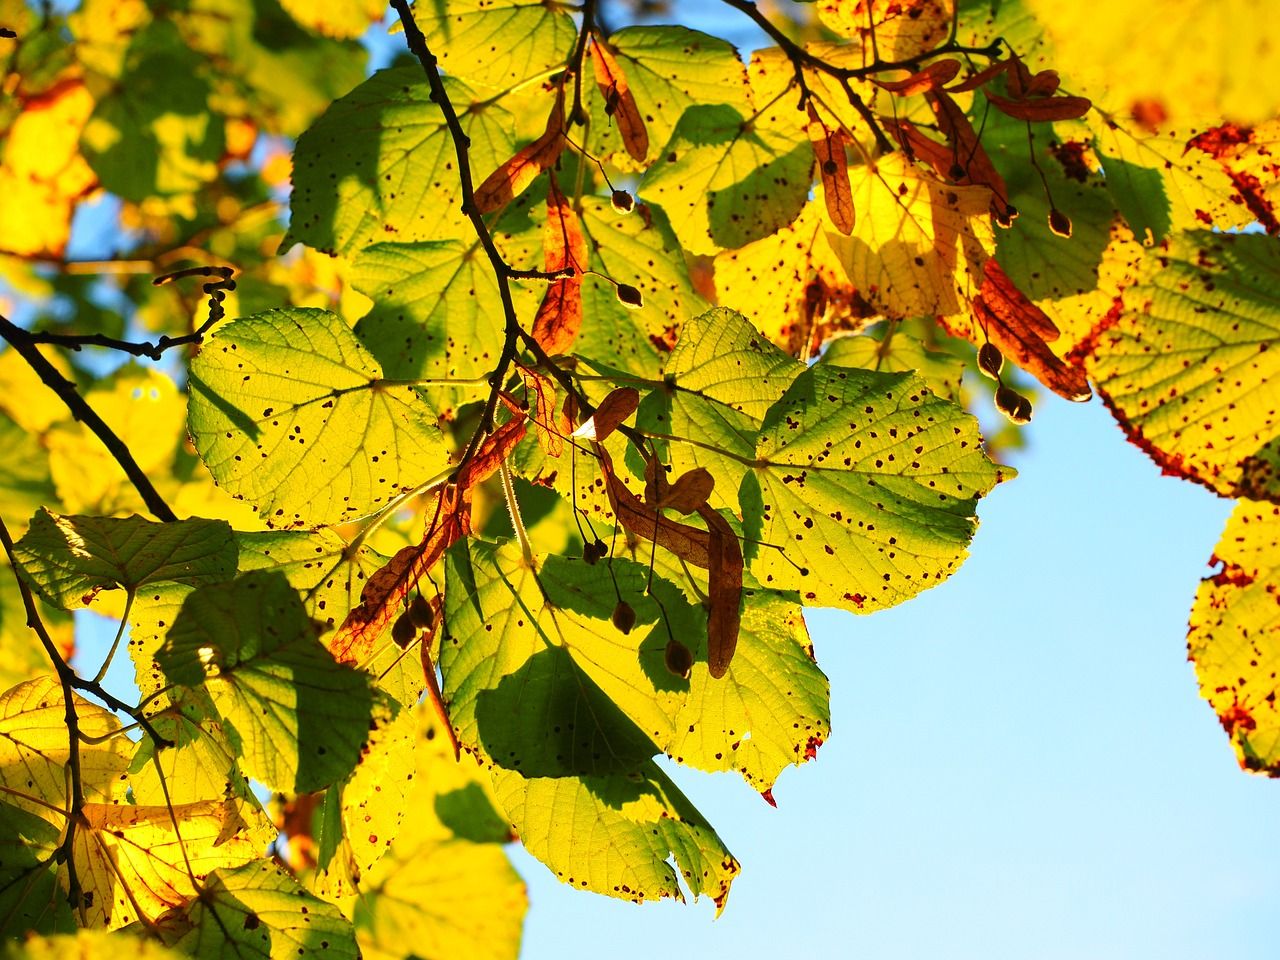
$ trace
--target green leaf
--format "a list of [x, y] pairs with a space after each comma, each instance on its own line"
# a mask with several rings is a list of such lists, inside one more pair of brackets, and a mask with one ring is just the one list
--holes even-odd
[[116, 518], [59, 515], [42, 508], [32, 519], [28, 532], [16, 545], [15, 553], [30, 584], [47, 600], [65, 609], [90, 603], [101, 590], [119, 587], [131, 592], [148, 583], [173, 582], [193, 587], [230, 578], [236, 571], [237, 551], [230, 527], [225, 521], [193, 519], [168, 523], [151, 522], [140, 517]]
[[157, 20], [133, 38], [126, 56], [124, 71], [127, 79], [98, 101], [93, 114], [84, 130], [80, 147], [105, 188], [127, 199], [141, 202], [152, 196], [171, 196], [193, 193], [217, 176], [216, 162], [225, 150], [222, 118], [210, 108], [211, 87], [204, 75], [208, 62], [183, 42], [175, 26], [166, 20]]
[[415, 14], [428, 46], [446, 73], [464, 80], [498, 88], [509, 88], [565, 65], [577, 32], [567, 12], [538, 0], [450, 0], [446, 3], [433, 1], [417, 5]]
[[887, 372], [919, 372], [934, 393], [943, 398], [958, 403], [961, 398], [961, 381], [965, 366], [965, 362], [952, 354], [933, 350], [910, 334], [899, 330], [878, 337], [872, 334], [838, 337], [829, 343], [819, 361], [833, 366], [859, 368]]
[[18, 535], [26, 521], [41, 505], [57, 503], [57, 498], [50, 471], [48, 452], [42, 447], [36, 437], [14, 422], [4, 411], [0, 411], [0, 516], [11, 531]]
[[657, 164], [649, 169], [642, 182], [641, 195], [663, 207], [679, 240], [691, 254], [714, 254], [725, 248], [737, 248], [768, 235], [792, 222], [805, 204], [811, 184], [813, 153], [808, 142], [800, 139], [801, 123], [795, 122], [796, 134], [781, 131], [777, 125], [749, 118], [750, 111], [724, 104], [692, 106], [683, 114]]
[[866, 612], [895, 604], [943, 580], [961, 563], [976, 526], [976, 500], [1011, 472], [992, 464], [983, 453], [977, 421], [953, 403], [937, 398], [919, 376], [847, 369], [819, 363], [803, 372], [765, 416], [756, 447], [756, 466], [747, 474], [741, 494], [744, 513], [761, 517], [761, 546], [749, 550], [752, 574], [765, 586], [798, 591], [806, 603]]
[[656, 765], [651, 762], [634, 774], [624, 775], [526, 779], [518, 773], [497, 768], [491, 770], [497, 796], [527, 850], [570, 886], [636, 902], [665, 898], [683, 900], [676, 869], [696, 899], [706, 893], [722, 911], [739, 865], [707, 822]]
[[195, 445], [217, 482], [238, 499], [248, 500], [271, 526], [291, 527], [341, 522], [367, 515], [444, 470], [449, 462], [433, 413], [415, 386], [384, 380], [379, 366], [340, 317], [326, 311], [293, 308], [274, 310], [225, 325], [209, 340], [191, 367], [190, 429]]
[[[638, 628], [626, 636], [609, 621], [618, 598], [607, 568], [555, 556], [548, 557], [536, 576], [517, 548], [472, 542], [469, 553], [456, 548], [450, 553], [446, 591], [449, 637], [438, 655], [451, 719], [463, 745], [494, 762], [532, 776], [630, 771], [658, 752], [653, 740], [664, 737], [685, 694], [661, 668], [661, 648], [645, 641], [649, 635], [667, 637], [657, 602], [643, 593], [647, 571], [641, 565], [619, 560], [611, 564], [621, 594], [636, 612]], [[668, 614], [683, 615], [674, 603]]]
[[1094, 336], [1090, 374], [1128, 436], [1167, 472], [1200, 482], [1223, 495], [1280, 499], [1280, 446], [1276, 439], [1280, 429], [1270, 397], [1280, 372], [1280, 301], [1273, 281], [1280, 270], [1280, 253], [1273, 239], [1258, 235], [1226, 235], [1204, 231], [1178, 235], [1166, 247], [1147, 256], [1139, 283], [1123, 292], [1123, 311]]
[[[409, 244], [380, 243], [363, 249], [353, 263], [352, 285], [375, 301], [372, 310], [356, 324], [356, 334], [381, 363], [388, 376], [399, 378], [479, 378], [492, 371], [502, 350], [504, 326], [503, 309], [491, 263], [476, 242], [450, 241]], [[459, 403], [487, 388], [482, 385], [457, 391]], [[433, 387], [433, 396], [450, 396], [446, 386]]]
[[258, 957], [276, 960], [312, 955], [334, 958], [355, 958], [359, 955], [352, 926], [335, 905], [311, 895], [279, 866], [271, 861], [257, 861], [232, 869], [216, 869], [203, 881], [201, 895], [185, 907], [160, 919], [159, 924], [162, 940], [187, 955], [215, 960], [230, 956], [239, 958]]
[[1190, 616], [1187, 657], [1194, 663], [1202, 697], [1209, 701], [1232, 744], [1242, 768], [1274, 777], [1280, 776], [1280, 714], [1275, 703], [1280, 691], [1280, 650], [1272, 640], [1280, 623], [1280, 613], [1275, 598], [1280, 581], [1280, 506], [1241, 499], [1236, 506], [1213, 553], [1211, 563], [1222, 567], [1200, 584]]
[[283, 574], [276, 572], [250, 572], [230, 582], [203, 587], [188, 595], [156, 659], [170, 682], [207, 689], [247, 774], [275, 790], [301, 793], [314, 791], [343, 778], [354, 768], [368, 735], [376, 701], [369, 675], [337, 662], [316, 637], [315, 628]]
[[65, 893], [57, 881], [58, 865], [52, 861], [61, 837], [61, 826], [0, 799], [0, 935], [8, 941], [7, 951], [16, 952], [16, 941], [33, 933], [45, 934], [75, 931], [76, 923]]
[[817, 749], [830, 735], [829, 681], [815, 663], [801, 608], [794, 596], [747, 586], [736, 651], [724, 678], [711, 679], [705, 664], [705, 639], [698, 648], [686, 703], [673, 724], [673, 738], [663, 746], [676, 761], [704, 770], [735, 770], [758, 791], [769, 790], [785, 767], [815, 758]]
[[[381, 70], [330, 107], [299, 139], [295, 152], [290, 227], [283, 246], [300, 241], [320, 251], [350, 255], [374, 241], [410, 242], [472, 237], [473, 229], [462, 213], [454, 145], [439, 109], [431, 101], [429, 87], [419, 66]], [[445, 89], [471, 142], [470, 163], [476, 184], [514, 151], [513, 118], [502, 108], [492, 104], [472, 110], [468, 108], [480, 98], [458, 81], [446, 78]]]

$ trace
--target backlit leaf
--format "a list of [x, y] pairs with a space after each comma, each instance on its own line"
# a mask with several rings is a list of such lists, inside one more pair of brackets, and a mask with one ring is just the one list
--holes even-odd
[[308, 893], [278, 865], [262, 860], [236, 867], [213, 870], [203, 883], [200, 897], [181, 910], [161, 918], [158, 925], [163, 940], [185, 954], [208, 960], [230, 956], [269, 958], [275, 960], [313, 955], [337, 958], [358, 958], [353, 927], [337, 907]]
[[376, 701], [368, 675], [337, 662], [316, 637], [315, 628], [281, 572], [248, 572], [232, 582], [201, 587], [186, 598], [157, 660], [170, 681], [188, 686], [205, 685], [239, 754], [246, 772], [273, 789], [298, 792], [314, 791], [343, 777], [353, 769], [367, 737]]
[[[472, 228], [462, 213], [454, 146], [439, 110], [431, 103], [429, 86], [419, 67], [382, 70], [337, 101], [300, 138], [295, 152], [290, 227], [285, 242], [300, 241], [315, 249], [349, 255], [376, 241], [410, 242], [471, 237]], [[472, 113], [465, 108], [476, 96], [457, 80], [446, 79], [446, 90], [471, 141], [470, 160], [477, 183], [513, 151], [512, 117], [497, 104]]]
[[1280, 581], [1280, 506], [1241, 499], [1236, 506], [1209, 562], [1220, 566], [1214, 574], [1203, 580], [1196, 595], [1188, 632], [1188, 655], [1195, 665], [1201, 693], [1211, 704], [1232, 744], [1242, 768], [1274, 777], [1280, 775], [1280, 718], [1276, 706], [1280, 652], [1274, 640], [1280, 621], [1275, 592]]
[[449, 0], [448, 4], [432, 2], [417, 5], [417, 20], [428, 46], [439, 59], [444, 71], [467, 82], [474, 82], [498, 88], [508, 88], [565, 64], [576, 33], [573, 22], [566, 11], [550, 7], [539, 0]]
[[622, 775], [527, 779], [519, 773], [495, 768], [492, 772], [496, 794], [526, 848], [568, 885], [635, 902], [666, 898], [683, 901], [680, 877], [696, 898], [707, 894], [722, 911], [732, 882], [741, 867], [708, 823], [660, 770], [652, 762], [633, 775]]
[[191, 367], [190, 429], [197, 448], [217, 482], [238, 498], [250, 501], [272, 527], [311, 526], [364, 516], [445, 469], [447, 457], [433, 414], [415, 387], [383, 380], [382, 371], [342, 319], [322, 310], [277, 309], [226, 325], [211, 339]]
[[1131, 440], [1149, 454], [1164, 471], [1198, 481], [1223, 495], [1280, 499], [1280, 453], [1275, 439], [1280, 432], [1269, 390], [1280, 375], [1280, 303], [1274, 288], [1280, 257], [1271, 238], [1253, 235], [1233, 236], [1205, 232], [1185, 234], [1162, 250], [1148, 254], [1140, 282], [1123, 293], [1123, 309], [1093, 339], [1089, 373]]
[[230, 578], [235, 572], [237, 552], [230, 528], [225, 522], [193, 519], [176, 523], [155, 523], [136, 516], [120, 519], [55, 515], [42, 508], [33, 518], [30, 530], [16, 546], [15, 551], [31, 583], [47, 599], [67, 609], [89, 603], [101, 589], [123, 588], [129, 592], [149, 583], [170, 581], [195, 586]]

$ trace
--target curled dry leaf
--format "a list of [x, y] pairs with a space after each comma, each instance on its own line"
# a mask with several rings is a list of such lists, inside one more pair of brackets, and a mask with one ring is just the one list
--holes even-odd
[[620, 387], [610, 392], [598, 406], [594, 414], [573, 433], [575, 437], [599, 441], [605, 440], [627, 419], [636, 411], [639, 403], [639, 392], [633, 387]]
[[816, 159], [828, 213], [833, 224], [842, 234], [851, 235], [855, 225], [855, 209], [853, 203], [846, 152], [847, 137], [843, 130], [829, 128], [820, 118], [813, 105], [809, 103], [807, 131]]
[[714, 487], [714, 478], [706, 468], [698, 467], [684, 473], [673, 483], [667, 483], [663, 468], [651, 459], [646, 467], [646, 501], [660, 509], [671, 509], [686, 515], [706, 504]]
[[638, 537], [655, 542], [686, 562], [707, 570], [709, 566], [710, 537], [707, 531], [665, 517], [656, 507], [646, 504], [626, 487], [625, 483], [617, 476], [608, 453], [597, 444], [596, 449], [610, 502], [619, 523], [629, 532]]
[[984, 88], [983, 93], [996, 108], [1012, 118], [1036, 122], [1050, 122], [1082, 118], [1093, 105], [1089, 99], [1077, 96], [1031, 97], [1027, 99], [1012, 99], [994, 93]]
[[734, 531], [723, 517], [708, 505], [703, 504], [697, 511], [707, 525], [709, 533], [708, 616], [708, 663], [711, 676], [717, 679], [725, 676], [736, 648], [740, 626], [744, 563], [740, 544]]
[[872, 78], [872, 82], [883, 89], [901, 96], [916, 95], [927, 91], [941, 89], [957, 75], [961, 67], [960, 61], [948, 58], [936, 61], [904, 79], [896, 81], [886, 81]]
[[549, 356], [564, 354], [571, 348], [581, 328], [583, 316], [581, 278], [587, 259], [586, 244], [577, 215], [559, 188], [553, 173], [547, 201], [547, 219], [543, 228], [544, 268], [548, 273], [572, 268], [574, 275], [557, 279], [550, 283], [534, 320], [532, 334]]
[[524, 191], [540, 174], [551, 167], [558, 158], [565, 145], [563, 103], [557, 99], [542, 135], [495, 169], [475, 191], [474, 198], [477, 211], [482, 214], [491, 212], [502, 207]]
[[507, 421], [484, 440], [473, 457], [459, 472], [453, 484], [439, 492], [434, 507], [428, 507], [433, 518], [421, 543], [401, 548], [385, 566], [371, 575], [361, 592], [360, 603], [351, 610], [328, 644], [330, 649], [339, 662], [361, 663], [372, 654], [375, 644], [403, 606], [405, 599], [431, 567], [435, 565], [454, 542], [470, 533], [470, 488], [494, 473], [523, 437], [527, 429], [527, 421], [523, 416]]
[[1052, 320], [1014, 285], [995, 260], [988, 260], [984, 268], [983, 285], [971, 305], [976, 327], [969, 332], [974, 340], [984, 334], [1003, 353], [1047, 387], [1068, 400], [1083, 401], [1092, 396], [1085, 372], [1080, 368], [1066, 363], [1051, 350], [1048, 343], [1057, 339], [1060, 333]]
[[593, 68], [597, 84], [604, 98], [606, 113], [613, 117], [628, 154], [637, 162], [643, 162], [648, 152], [649, 140], [647, 129], [624, 73], [606, 44], [594, 36], [591, 48]]

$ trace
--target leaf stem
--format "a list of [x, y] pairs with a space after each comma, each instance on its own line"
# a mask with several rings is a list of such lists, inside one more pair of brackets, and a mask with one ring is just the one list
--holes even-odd
[[101, 683], [109, 669], [124, 633], [136, 592], [132, 589], [128, 589], [126, 596], [126, 600], [117, 631], [107, 655], [93, 680], [94, 683]]

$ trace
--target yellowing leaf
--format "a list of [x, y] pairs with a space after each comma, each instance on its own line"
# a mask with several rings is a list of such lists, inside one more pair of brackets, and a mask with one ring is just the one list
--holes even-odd
[[636, 902], [666, 898], [684, 901], [676, 871], [696, 898], [707, 894], [722, 911], [739, 864], [703, 817], [652, 762], [631, 775], [525, 779], [521, 774], [496, 768], [492, 772], [496, 794], [527, 850], [570, 886]]
[[281, 5], [301, 26], [325, 36], [340, 38], [358, 38], [385, 13], [386, 5], [379, 0], [282, 0]]
[[439, 58], [443, 71], [467, 82], [475, 82], [498, 88], [509, 88], [566, 63], [576, 32], [567, 11], [549, 6], [539, 0], [451, 0], [447, 5], [432, 3], [417, 6], [417, 20], [429, 47]]
[[283, 960], [312, 955], [344, 960], [355, 960], [359, 955], [352, 926], [335, 905], [309, 894], [276, 863], [260, 860], [235, 867], [215, 869], [201, 884], [200, 896], [182, 909], [161, 917], [158, 923], [161, 939], [185, 954], [206, 960], [221, 960], [227, 956], [256, 957]]
[[154, 941], [120, 932], [81, 929], [72, 934], [31, 937], [20, 943], [9, 942], [5, 952], [5, 960], [64, 960], [73, 956], [81, 960], [116, 960], [124, 955], [134, 960], [180, 960], [184, 956]]
[[927, 175], [909, 163], [899, 151], [879, 159], [874, 168], [863, 165], [850, 169], [857, 223], [850, 237], [828, 234], [828, 240], [860, 296], [877, 312], [893, 317], [952, 314], [961, 311], [981, 284], [981, 269], [994, 244], [988, 214], [991, 190], [976, 186], [950, 186]]
[[767, 337], [789, 353], [806, 358], [837, 330], [858, 328], [864, 321], [869, 306], [859, 298], [829, 243], [820, 204], [810, 200], [793, 223], [764, 238], [739, 249], [720, 253], [715, 259], [715, 284], [718, 303], [747, 316]]
[[1242, 768], [1274, 777], [1280, 775], [1280, 714], [1275, 703], [1280, 691], [1276, 676], [1280, 668], [1280, 645], [1275, 641], [1280, 628], [1280, 609], [1274, 600], [1280, 580], [1280, 506], [1243, 500], [1237, 503], [1209, 563], [1222, 566], [1200, 584], [1190, 616], [1187, 653], [1195, 666], [1202, 696], [1210, 702], [1234, 748]]
[[70, 80], [25, 103], [21, 113], [10, 126], [0, 161], [0, 193], [6, 200], [0, 207], [0, 245], [5, 251], [24, 256], [39, 254], [56, 256], [62, 254], [68, 239], [74, 205], [96, 184], [96, 177], [78, 151], [80, 134], [94, 106], [93, 96], [79, 80]]
[[1204, 232], [1184, 234], [1166, 248], [1148, 253], [1140, 282], [1123, 293], [1123, 308], [1090, 339], [1089, 373], [1132, 442], [1148, 453], [1165, 472], [1200, 482], [1223, 495], [1267, 499], [1280, 498], [1280, 452], [1276, 439], [1280, 431], [1271, 394], [1280, 372], [1280, 303], [1273, 282], [1280, 268], [1280, 257], [1271, 238], [1254, 235], [1234, 236]]
[[820, 0], [816, 5], [819, 15], [827, 26], [861, 46], [863, 62], [905, 60], [940, 45], [947, 39], [951, 24], [953, 0]]

